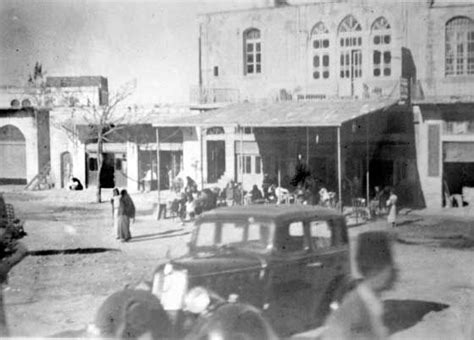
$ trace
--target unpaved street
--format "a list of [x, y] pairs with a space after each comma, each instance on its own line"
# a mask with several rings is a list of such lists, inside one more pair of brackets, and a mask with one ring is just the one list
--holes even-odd
[[[170, 219], [157, 221], [153, 218], [153, 204], [156, 200], [156, 192], [132, 195], [139, 211], [136, 222], [132, 227], [133, 242], [123, 244], [116, 241], [112, 228], [111, 209], [109, 201], [110, 191], [103, 191], [104, 204], [94, 203], [94, 191], [73, 192], [58, 190], [38, 192], [24, 192], [16, 188], [1, 188], [7, 201], [14, 204], [18, 216], [26, 220], [26, 229], [28, 236], [23, 240], [35, 256], [29, 256], [11, 272], [9, 286], [5, 292], [6, 306], [11, 331], [14, 336], [46, 336], [63, 331], [83, 328], [92, 319], [96, 309], [106, 296], [128, 283], [135, 283], [142, 279], [150, 279], [153, 269], [169, 249], [173, 257], [184, 253], [192, 225], [182, 226], [179, 221]], [[396, 314], [390, 313], [392, 329], [398, 331], [391, 335], [393, 339], [473, 339], [474, 281], [473, 248], [457, 249], [441, 247], [433, 242], [412, 242], [396, 243], [396, 255], [401, 271], [400, 279], [396, 287], [385, 295]], [[351, 229], [352, 236], [363, 230], [386, 227], [383, 221]], [[399, 228], [398, 232], [411, 240], [415, 239], [411, 232], [416, 227], [407, 223]], [[425, 217], [424, 222], [430, 224], [432, 219]], [[442, 310], [436, 312], [438, 306], [444, 306]]]

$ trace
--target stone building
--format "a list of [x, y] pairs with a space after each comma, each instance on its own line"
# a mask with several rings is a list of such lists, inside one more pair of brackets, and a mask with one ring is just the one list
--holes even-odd
[[49, 110], [39, 109], [28, 107], [23, 108], [0, 108], [0, 184], [26, 184], [33, 180], [37, 174], [44, 170], [47, 172], [50, 164], [50, 146], [49, 139], [50, 135], [49, 122]]
[[[190, 153], [183, 147], [184, 164], [193, 164], [197, 171], [196, 178], [203, 186], [223, 184], [230, 179], [242, 181], [245, 189], [262, 182], [264, 172], [280, 180], [294, 175], [298, 154], [302, 156], [314, 175], [329, 189], [340, 193], [345, 199], [372, 195], [375, 186], [393, 186], [399, 194], [401, 204], [440, 207], [443, 203], [443, 177], [448, 178], [445, 185], [453, 194], [471, 185], [469, 144], [471, 104], [473, 84], [472, 67], [474, 49], [472, 23], [474, 4], [429, 1], [409, 2], [315, 2], [297, 5], [277, 2], [264, 8], [203, 14], [199, 18], [199, 86], [191, 90], [192, 107], [198, 114], [165, 122], [157, 122], [156, 126], [180, 126], [188, 131], [183, 138]], [[357, 189], [354, 182], [361, 183]]]
[[[417, 69], [418, 79], [416, 91], [418, 96], [413, 99], [414, 122], [417, 142], [417, 157], [423, 191], [427, 206], [439, 207], [452, 205], [453, 197], [462, 197], [467, 204], [474, 205], [474, 198], [470, 188], [474, 187], [474, 124], [474, 3], [449, 3], [435, 1], [414, 20], [407, 33], [410, 38], [410, 44]], [[462, 201], [457, 198], [458, 206]]]

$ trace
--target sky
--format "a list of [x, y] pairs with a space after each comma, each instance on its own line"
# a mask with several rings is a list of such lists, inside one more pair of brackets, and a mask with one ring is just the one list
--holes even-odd
[[242, 8], [251, 8], [266, 0], [208, 0], [204, 1], [190, 0], [158, 0], [154, 1], [68, 0], [0, 0], [0, 85], [11, 85], [20, 86], [25, 84], [37, 61], [41, 63], [47, 76], [65, 76], [98, 75], [108, 77], [110, 91], [115, 91], [127, 82], [135, 81], [137, 85], [133, 100], [139, 104], [149, 104], [187, 102], [189, 97], [189, 87], [198, 83], [198, 33], [197, 14]]
[[[210, 12], [256, 7], [268, 5], [273, 0], [4, 0], [0, 0], [0, 85], [24, 85], [36, 62], [40, 62], [47, 76], [62, 76], [101, 75], [109, 79], [109, 90], [114, 91], [127, 82], [133, 81], [137, 84], [133, 100], [136, 104], [147, 104], [188, 102], [190, 86], [198, 84], [198, 32], [197, 15]], [[290, 4], [315, 2], [319, 0], [289, 0]], [[376, 1], [395, 1], [391, 0], [371, 0]]]

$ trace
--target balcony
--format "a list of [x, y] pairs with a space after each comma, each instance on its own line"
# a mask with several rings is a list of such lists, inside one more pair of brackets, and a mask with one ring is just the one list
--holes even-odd
[[190, 88], [190, 102], [200, 106], [204, 106], [217, 107], [232, 103], [236, 103], [240, 101], [240, 93], [238, 89], [222, 88], [218, 88], [202, 87], [196, 86]]

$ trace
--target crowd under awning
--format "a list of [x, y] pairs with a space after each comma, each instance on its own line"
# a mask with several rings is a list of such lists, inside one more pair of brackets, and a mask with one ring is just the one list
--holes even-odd
[[260, 128], [303, 127], [309, 128], [324, 127], [332, 127], [337, 129], [337, 163], [338, 197], [342, 198], [341, 141], [341, 127], [343, 123], [382, 110], [386, 110], [398, 103], [400, 99], [388, 98], [380, 98], [368, 100], [355, 100], [351, 99], [341, 100], [305, 101], [259, 102], [250, 103], [248, 102], [233, 104], [213, 110], [179, 115], [165, 118], [161, 117], [151, 124], [155, 127], [197, 127], [234, 126]]
[[343, 123], [370, 113], [389, 108], [397, 103], [398, 99], [387, 99], [368, 100], [304, 101], [241, 103], [233, 104], [214, 110], [164, 118], [162, 117], [153, 122], [153, 126], [162, 127], [178, 126], [183, 127], [204, 126], [202, 127], [221, 126], [266, 127], [340, 127]]

